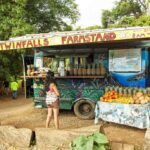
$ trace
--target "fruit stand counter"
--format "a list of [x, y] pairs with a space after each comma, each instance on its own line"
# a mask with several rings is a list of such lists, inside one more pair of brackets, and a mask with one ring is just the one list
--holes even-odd
[[115, 103], [101, 102], [99, 101], [96, 106], [95, 111], [95, 123], [98, 123], [98, 119], [102, 119], [103, 121], [116, 123], [130, 126], [139, 128], [141, 129], [150, 128], [150, 103], [144, 104], [127, 104]]

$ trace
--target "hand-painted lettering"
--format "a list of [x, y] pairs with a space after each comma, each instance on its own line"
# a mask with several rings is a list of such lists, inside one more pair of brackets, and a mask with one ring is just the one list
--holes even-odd
[[38, 38], [38, 47], [42, 46], [41, 42]]
[[33, 40], [33, 43], [34, 47], [38, 47], [38, 45], [37, 40]]
[[33, 47], [33, 44], [31, 40], [28, 40], [27, 45], [27, 47]]
[[74, 36], [74, 43], [79, 43], [79, 37], [78, 36]]
[[48, 46], [49, 44], [49, 43], [48, 39], [44, 39], [44, 46]]
[[73, 43], [74, 43], [72, 36], [69, 36], [67, 40], [67, 42], [68, 44]]
[[65, 36], [66, 37], [62, 37], [62, 44], [65, 44], [67, 37]]
[[6, 49], [10, 49], [11, 47], [11, 42], [7, 43], [5, 43], [5, 45]]
[[79, 43], [85, 43], [85, 37], [83, 36], [79, 36]]
[[101, 41], [102, 41], [102, 35], [101, 34], [97, 34], [96, 38], [96, 42]]
[[100, 33], [94, 34], [82, 35], [68, 36], [62, 37], [62, 44], [71, 44], [80, 43], [95, 42], [106, 41], [115, 40], [116, 36], [117, 35], [113, 32], [109, 32], [111, 33]]
[[95, 41], [94, 37], [95, 39], [96, 34], [90, 34], [91, 38], [91, 41], [89, 42], [94, 42]]
[[[22, 43], [21, 42], [17, 42], [16, 45], [16, 49], [22, 48], [21, 47]], [[14, 46], [13, 45], [13, 47], [14, 47]]]
[[26, 41], [23, 41], [22, 44], [22, 48], [25, 48], [26, 46]]
[[85, 42], [90, 42], [90, 37], [87, 35], [85, 35]]
[[116, 38], [116, 34], [113, 32], [111, 32], [110, 35], [110, 40], [114, 40]]
[[0, 44], [0, 49], [3, 50], [3, 44]]

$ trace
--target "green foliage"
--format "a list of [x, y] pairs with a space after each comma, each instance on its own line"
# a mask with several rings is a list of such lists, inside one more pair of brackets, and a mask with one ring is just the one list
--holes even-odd
[[92, 30], [97, 29], [101, 29], [101, 26], [97, 25], [93, 25], [95, 26], [90, 26], [83, 29], [88, 30]]
[[149, 16], [145, 16], [147, 9], [147, 5], [145, 0], [121, 0], [117, 2], [116, 1], [114, 8], [112, 10], [108, 11], [109, 10], [104, 10], [102, 14], [102, 24], [104, 28], [111, 28], [116, 27], [114, 28], [121, 27], [125, 27], [138, 26], [142, 26], [149, 25]]
[[95, 26], [90, 26], [83, 28], [80, 27], [82, 26], [77, 27], [75, 30], [79, 31], [82, 30], [80, 31], [84, 30], [88, 30], [101, 29], [102, 27], [98, 25], [93, 25]]
[[[76, 22], [79, 16], [77, 5], [74, 1], [75, 0], [45, 0], [43, 3], [43, 0], [16, 0], [12, 1], [8, 0], [1, 0], [0, 3], [0, 23], [1, 21], [0, 28], [1, 28], [0, 35], [0, 39], [2, 40], [6, 40], [10, 37], [17, 36], [19, 36], [30, 33], [40, 33], [53, 31], [57, 31], [68, 30], [66, 31], [72, 30], [71, 24]], [[65, 22], [67, 21], [68, 23]]]
[[100, 133], [94, 133], [94, 134], [87, 136], [83, 136], [83, 135], [78, 138], [77, 138], [71, 142], [70, 146], [71, 148], [71, 150], [108, 150], [108, 141], [106, 136]]
[[58, 31], [67, 30], [68, 32], [68, 29], [71, 30], [71, 26], [65, 22], [67, 21], [71, 24], [76, 22], [79, 16], [79, 13], [77, 8], [77, 4], [74, 3], [74, 0], [45, 0], [43, 3], [43, 0], [27, 0], [25, 8], [27, 11], [28, 12], [26, 18], [28, 23], [34, 25], [38, 32], [43, 32]]
[[139, 17], [140, 18], [136, 20], [136, 25], [139, 26], [150, 26], [150, 16], [143, 15]]
[[112, 16], [110, 11], [108, 10], [104, 10], [102, 13], [102, 22], [103, 28], [108, 28], [108, 25], [112, 23], [110, 22], [113, 22], [113, 16]]
[[141, 16], [137, 19], [136, 19], [133, 17], [123, 17], [122, 20], [121, 20], [116, 24], [108, 26], [110, 27], [116, 27], [114, 28], [122, 27], [126, 27], [141, 26], [150, 26], [150, 16], [143, 15]]
[[34, 31], [32, 25], [28, 24], [25, 18], [26, 18], [26, 10], [22, 7], [25, 5], [26, 1], [27, 0], [20, 1], [22, 0], [18, 0], [16, 3], [15, 1], [1, 0], [0, 3], [0, 23], [0, 39], [3, 40], [8, 40], [9, 37], [11, 37], [19, 35], [23, 35], [31, 32]]
[[146, 0], [146, 4], [147, 6], [150, 2], [150, 0]]
[[16, 77], [22, 74], [22, 61], [21, 54], [20, 52], [16, 52], [15, 50], [13, 51], [5, 51], [0, 53], [0, 71], [1, 69], [0, 74], [0, 81], [4, 81], [5, 79], [10, 80], [11, 77], [17, 78]]
[[[77, 5], [74, 1], [74, 0], [41, 0], [1, 0], [0, 3], [0, 40], [7, 40], [11, 37], [20, 36], [27, 34], [34, 33], [41, 33], [60, 30], [58, 31], [64, 30], [68, 31], [72, 30], [72, 23], [76, 22], [79, 16], [79, 11], [78, 13]], [[28, 53], [27, 50], [16, 50], [14, 51], [1, 52], [0, 55], [0, 68], [0, 81], [3, 80], [10, 78], [10, 76], [19, 76], [22, 72], [22, 63], [21, 54], [24, 53]]]

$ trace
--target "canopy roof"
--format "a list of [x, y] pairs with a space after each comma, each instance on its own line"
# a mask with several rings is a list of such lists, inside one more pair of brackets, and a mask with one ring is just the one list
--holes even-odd
[[55, 32], [36, 34], [30, 34], [23, 36], [19, 37], [11, 38], [7, 41], [0, 41], [0, 50], [6, 50], [19, 49], [26, 48], [45, 47], [49, 46], [72, 45], [79, 44], [102, 43], [109, 42], [133, 40], [133, 41], [140, 40], [150, 40], [150, 26], [145, 26], [147, 27], [134, 27], [126, 28], [106, 29], [90, 30], [80, 31], [60, 32]]

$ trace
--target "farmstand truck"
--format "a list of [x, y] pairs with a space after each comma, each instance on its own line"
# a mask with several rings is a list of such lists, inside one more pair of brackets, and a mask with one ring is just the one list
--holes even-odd
[[34, 52], [34, 64], [24, 61], [25, 66], [24, 81], [33, 80], [33, 94], [35, 105], [35, 107], [46, 107], [44, 99], [40, 94], [43, 89], [43, 85], [45, 78], [45, 70], [48, 68], [54, 72], [58, 88], [60, 92], [60, 109], [67, 109], [69, 110], [74, 109], [75, 114], [80, 118], [85, 119], [90, 119], [94, 117], [94, 113], [95, 105], [104, 94], [104, 90], [106, 86], [116, 87], [114, 86], [123, 87], [132, 87], [145, 88], [149, 86], [149, 63], [150, 31], [150, 27], [136, 27], [132, 28], [106, 29], [84, 31], [58, 32], [54, 32], [38, 34], [31, 34], [20, 37], [12, 38], [8, 41], [0, 42], [0, 50], [6, 50], [26, 48], [32, 48]]

